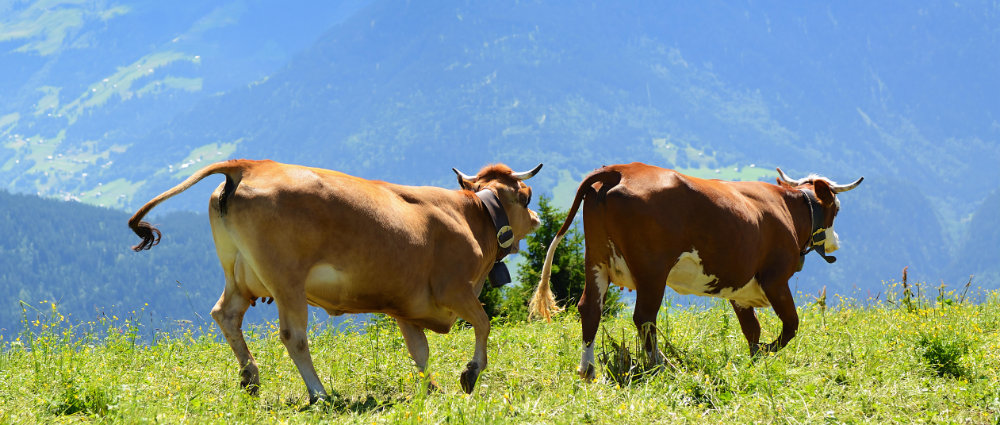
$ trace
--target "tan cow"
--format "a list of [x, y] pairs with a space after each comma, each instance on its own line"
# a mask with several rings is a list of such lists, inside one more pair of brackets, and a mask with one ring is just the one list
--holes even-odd
[[[863, 178], [847, 185], [838, 185], [823, 177], [813, 176], [794, 181], [779, 170], [778, 185], [761, 182], [734, 182], [696, 178], [670, 170], [639, 163], [605, 166], [589, 174], [580, 185], [566, 220], [549, 247], [540, 282], [531, 303], [532, 312], [547, 318], [556, 308], [548, 282], [554, 252], [583, 202], [583, 221], [586, 245], [585, 262], [587, 271], [584, 291], [578, 303], [582, 324], [583, 354], [578, 371], [583, 379], [594, 378], [594, 339], [600, 322], [603, 300], [610, 283], [637, 291], [633, 318], [648, 354], [658, 359], [653, 325], [667, 285], [679, 293], [719, 297], [731, 301], [752, 355], [760, 350], [775, 351], [786, 345], [795, 335], [799, 321], [787, 280], [801, 268], [803, 256], [814, 250], [830, 263], [836, 259], [827, 255], [840, 247], [832, 225], [841, 205], [836, 194], [856, 188]], [[782, 323], [782, 332], [773, 343], [759, 345], [760, 328], [754, 308], [771, 306]]]
[[[211, 313], [239, 361], [243, 387], [254, 395], [260, 386], [258, 367], [247, 347], [241, 327], [245, 311], [257, 298], [270, 297], [277, 303], [281, 339], [304, 380], [312, 403], [329, 397], [313, 367], [307, 340], [307, 305], [319, 306], [331, 314], [379, 312], [395, 318], [418, 370], [423, 371], [427, 365], [429, 351], [424, 329], [447, 334], [459, 316], [469, 322], [476, 332], [475, 353], [459, 379], [464, 392], [471, 393], [480, 373], [487, 365], [486, 343], [491, 324], [478, 299], [488, 272], [507, 251], [500, 247], [514, 245], [540, 224], [536, 214], [527, 208], [532, 190], [523, 183], [542, 167], [520, 174], [501, 164], [484, 167], [475, 177], [458, 173], [461, 190], [405, 186], [363, 179], [334, 171], [265, 161], [233, 160], [210, 165], [142, 206], [129, 221], [130, 228], [143, 239], [134, 250], [148, 249], [159, 242], [160, 231], [141, 219], [154, 207], [212, 174], [225, 174], [226, 180], [213, 192], [209, 204], [209, 215], [217, 253], [225, 274], [225, 289]], [[499, 231], [484, 206], [484, 200], [495, 200], [510, 221]]]

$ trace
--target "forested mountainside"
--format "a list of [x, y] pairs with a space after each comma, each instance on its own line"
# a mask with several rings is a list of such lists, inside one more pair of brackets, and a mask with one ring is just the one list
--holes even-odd
[[0, 307], [0, 334], [10, 335], [20, 329], [23, 316], [33, 321], [39, 308], [48, 313], [39, 303], [45, 301], [55, 303], [62, 314], [89, 321], [102, 315], [133, 318], [166, 329], [174, 320], [211, 321], [208, 313], [221, 293], [224, 279], [215, 254], [208, 221], [204, 214], [176, 212], [153, 219], [167, 230], [158, 249], [138, 254], [129, 249], [137, 240], [127, 225], [128, 213], [76, 203], [8, 193], [0, 190], [0, 288], [4, 289]]
[[[909, 265], [910, 278], [959, 285], [976, 273], [976, 284], [996, 288], [1000, 239], [984, 237], [998, 219], [987, 196], [1000, 188], [1000, 106], [993, 93], [1000, 93], [1000, 38], [1000, 11], [993, 2], [884, 2], [786, 6], [710, 1], [693, 4], [596, 2], [570, 5], [541, 2], [413, 2], [374, 0], [286, 5], [240, 0], [213, 5], [126, 1], [119, 3], [29, 2], [0, 5], [0, 174], [8, 189], [131, 210], [207, 163], [226, 158], [266, 158], [323, 167], [393, 182], [454, 187], [453, 167], [469, 172], [497, 160], [525, 170], [541, 161], [547, 166], [531, 184], [563, 208], [582, 175], [603, 164], [642, 161], [706, 177], [773, 180], [776, 165], [798, 178], [813, 171], [843, 183], [864, 175], [863, 186], [845, 195], [837, 226], [844, 243], [835, 265], [810, 259], [793, 284], [810, 294], [824, 286], [846, 295], [873, 292]], [[204, 211], [207, 194], [217, 182], [205, 183], [163, 205], [162, 209]]]

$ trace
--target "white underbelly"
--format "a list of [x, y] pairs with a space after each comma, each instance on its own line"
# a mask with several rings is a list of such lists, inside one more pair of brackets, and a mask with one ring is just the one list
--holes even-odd
[[[752, 279], [744, 285], [738, 288], [724, 288], [717, 292], [718, 278], [714, 275], [706, 274], [700, 256], [695, 248], [690, 252], [682, 253], [668, 274], [665, 284], [680, 294], [687, 295], [710, 296], [732, 300], [743, 307], [768, 307], [770, 303], [756, 279]], [[635, 290], [636, 283], [624, 258], [617, 251], [613, 244], [609, 244], [611, 252], [608, 264], [602, 264], [597, 266], [595, 271], [598, 277], [598, 287], [607, 288], [608, 281], [622, 287]]]
[[350, 281], [344, 272], [339, 270], [327, 263], [319, 263], [311, 267], [306, 277], [305, 286], [307, 302], [311, 305], [323, 308], [331, 315], [341, 315], [345, 310], [341, 304], [346, 301], [344, 297], [351, 298]]
[[731, 300], [744, 307], [766, 307], [770, 304], [755, 277], [739, 288], [723, 288], [717, 291], [719, 280], [715, 275], [710, 275], [706, 273], [700, 257], [696, 248], [689, 252], [682, 253], [668, 274], [666, 284], [680, 294], [685, 295], [711, 296]]

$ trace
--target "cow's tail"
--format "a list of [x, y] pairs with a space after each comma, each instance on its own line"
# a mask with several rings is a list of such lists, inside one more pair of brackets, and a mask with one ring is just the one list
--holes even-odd
[[565, 221], [550, 244], [548, 248], [539, 283], [529, 305], [529, 317], [537, 316], [551, 322], [551, 316], [563, 310], [556, 303], [550, 284], [551, 270], [555, 252], [559, 244], [569, 229], [585, 196], [593, 190], [593, 185], [599, 182], [606, 186], [612, 186], [618, 182], [621, 177], [618, 171], [603, 167], [587, 175], [579, 186]]
[[234, 187], [240, 180], [246, 165], [244, 161], [236, 160], [231, 160], [210, 165], [196, 172], [181, 183], [157, 196], [138, 209], [128, 222], [129, 227], [143, 240], [131, 248], [135, 251], [146, 250], [159, 243], [161, 235], [160, 230], [142, 219], [147, 213], [160, 203], [186, 190], [206, 177], [215, 174], [225, 174], [227, 178], [227, 187]]

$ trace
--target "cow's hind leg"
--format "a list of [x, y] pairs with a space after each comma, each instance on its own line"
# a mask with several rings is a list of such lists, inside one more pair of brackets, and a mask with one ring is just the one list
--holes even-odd
[[741, 306], [732, 300], [729, 300], [732, 306], [740, 324], [742, 332], [748, 343], [751, 356], [755, 356], [760, 348], [759, 337], [760, 339], [760, 325], [753, 307], [747, 307]]
[[309, 392], [311, 404], [330, 399], [319, 379], [314, 367], [309, 350], [307, 327], [308, 323], [308, 311], [304, 291], [296, 292], [274, 296], [278, 309], [280, 334], [281, 339], [304, 381]]
[[409, 352], [423, 378], [427, 379], [428, 385], [428, 390], [438, 390], [439, 388], [436, 382], [429, 376], [425, 376], [429, 355], [429, 349], [427, 339], [423, 328], [408, 322], [396, 319], [407, 346]]
[[581, 317], [583, 351], [580, 364], [577, 370], [579, 377], [585, 381], [593, 381], [596, 375], [595, 353], [594, 355], [596, 334], [599, 328], [602, 317], [604, 297], [609, 286], [607, 267], [598, 265], [592, 259], [588, 245], [588, 251], [586, 255], [586, 277], [584, 289], [577, 306]]
[[782, 328], [781, 333], [776, 340], [771, 343], [765, 345], [761, 348], [767, 352], [775, 352], [786, 346], [795, 335], [797, 331], [799, 320], [792, 296], [786, 280], [767, 282], [762, 282], [763, 289], [777, 316], [782, 322]]
[[476, 342], [473, 358], [467, 365], [465, 370], [461, 373], [460, 381], [463, 391], [470, 394], [474, 389], [480, 373], [487, 367], [487, 343], [490, 330], [490, 322], [488, 317], [471, 286], [463, 285], [457, 285], [443, 295], [442, 304], [453, 311], [460, 317], [467, 321], [474, 329]]
[[260, 384], [258, 367], [245, 341], [243, 332], [241, 327], [245, 313], [250, 305], [249, 300], [236, 288], [232, 267], [227, 267], [226, 272], [226, 286], [222, 294], [211, 312], [212, 317], [218, 324], [224, 336], [234, 353], [239, 363], [241, 372], [241, 386], [252, 395], [256, 395]]

